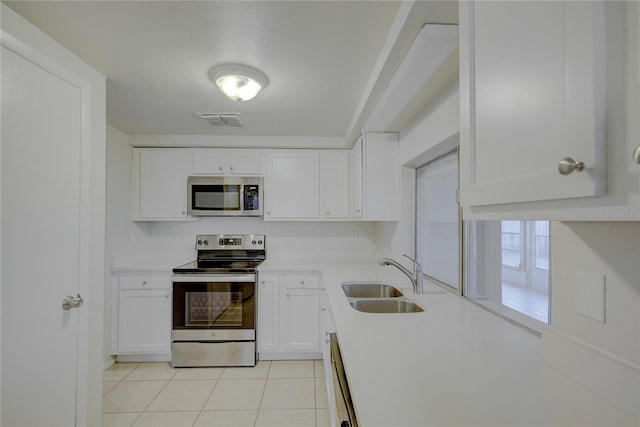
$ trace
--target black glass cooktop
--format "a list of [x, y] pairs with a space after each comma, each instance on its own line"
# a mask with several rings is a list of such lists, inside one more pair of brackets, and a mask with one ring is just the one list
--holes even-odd
[[263, 260], [196, 260], [174, 268], [172, 273], [185, 274], [210, 273], [254, 273]]

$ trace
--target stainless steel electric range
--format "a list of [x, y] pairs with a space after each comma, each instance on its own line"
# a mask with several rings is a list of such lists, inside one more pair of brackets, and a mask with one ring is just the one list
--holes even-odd
[[172, 367], [256, 366], [256, 283], [257, 267], [266, 259], [266, 243], [264, 235], [243, 235], [217, 234], [213, 235], [198, 235], [196, 239], [197, 260], [173, 269], [172, 354]]

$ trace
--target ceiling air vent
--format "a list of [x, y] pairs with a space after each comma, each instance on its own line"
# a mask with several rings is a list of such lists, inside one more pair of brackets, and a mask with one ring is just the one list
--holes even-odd
[[244, 127], [244, 124], [240, 118], [238, 114], [224, 113], [197, 113], [198, 116], [205, 120], [211, 125], [217, 127]]

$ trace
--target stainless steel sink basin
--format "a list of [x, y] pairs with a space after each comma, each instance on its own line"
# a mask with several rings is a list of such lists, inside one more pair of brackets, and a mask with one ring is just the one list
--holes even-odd
[[410, 313], [423, 312], [424, 310], [418, 305], [409, 300], [402, 298], [398, 298], [394, 299], [355, 299], [349, 301], [352, 307], [358, 311], [370, 313]]
[[350, 298], [394, 298], [403, 296], [403, 293], [391, 285], [381, 283], [369, 282], [346, 282], [342, 284], [342, 288], [346, 296]]

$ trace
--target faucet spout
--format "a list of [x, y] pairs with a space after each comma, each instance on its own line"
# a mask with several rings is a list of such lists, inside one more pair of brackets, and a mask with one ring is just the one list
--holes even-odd
[[378, 266], [385, 266], [392, 265], [398, 269], [408, 277], [411, 281], [415, 294], [423, 294], [423, 283], [422, 266], [418, 262], [411, 258], [406, 255], [403, 255], [413, 261], [414, 269], [413, 273], [396, 261], [392, 259], [384, 257], [378, 260]]

